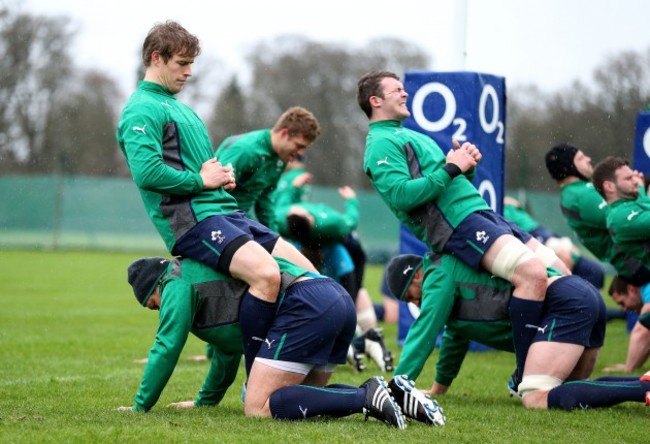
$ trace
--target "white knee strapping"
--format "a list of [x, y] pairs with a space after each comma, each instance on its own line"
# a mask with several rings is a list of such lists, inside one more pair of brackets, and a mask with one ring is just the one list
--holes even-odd
[[574, 245], [570, 238], [566, 237], [551, 237], [546, 241], [545, 245], [555, 251], [565, 251], [569, 253], [574, 249]]
[[362, 331], [365, 331], [377, 324], [377, 320], [375, 312], [374, 307], [370, 307], [357, 313], [357, 324], [361, 327]]
[[494, 261], [491, 272], [495, 275], [512, 282], [512, 277], [516, 268], [521, 264], [536, 257], [535, 253], [527, 246], [519, 242], [509, 242], [504, 245], [498, 253]]
[[557, 255], [552, 247], [539, 243], [537, 248], [534, 253], [539, 258], [540, 258], [546, 267], [551, 267], [555, 262], [559, 260]]
[[545, 390], [543, 391], [548, 391], [562, 384], [562, 380], [548, 375], [526, 375], [522, 380], [518, 387], [518, 393], [523, 399], [526, 395], [536, 391]]

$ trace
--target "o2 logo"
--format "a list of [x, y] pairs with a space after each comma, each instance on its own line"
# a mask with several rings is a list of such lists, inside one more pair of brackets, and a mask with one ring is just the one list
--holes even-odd
[[[495, 139], [497, 143], [504, 144], [504, 125], [500, 118], [499, 102], [497, 93], [494, 87], [488, 84], [482, 90], [479, 102], [479, 119], [482, 129], [488, 134], [495, 134]], [[491, 103], [493, 111], [491, 121], [487, 121], [487, 113], [488, 103]]]
[[482, 180], [477, 188], [480, 194], [486, 201], [493, 211], [497, 212], [498, 210], [497, 203], [498, 205], [497, 198], [497, 193], [493, 183], [489, 180]]
[[[431, 132], [441, 132], [451, 126], [455, 127], [452, 137], [460, 142], [464, 142], [468, 140], [466, 133], [467, 129], [467, 122], [464, 118], [456, 117], [457, 109], [457, 101], [451, 89], [443, 83], [435, 82], [430, 82], [419, 88], [413, 96], [412, 107], [412, 112], [415, 122], [424, 130]], [[503, 122], [500, 118], [500, 109], [498, 95], [493, 85], [486, 84], [483, 88], [479, 99], [478, 110], [480, 126], [485, 133], [494, 135], [496, 143], [501, 144], [505, 143], [504, 137], [505, 129]], [[441, 117], [435, 121], [429, 120], [424, 113], [424, 103], [429, 94], [439, 94], [445, 104]], [[492, 111], [491, 116], [487, 117], [490, 107]]]

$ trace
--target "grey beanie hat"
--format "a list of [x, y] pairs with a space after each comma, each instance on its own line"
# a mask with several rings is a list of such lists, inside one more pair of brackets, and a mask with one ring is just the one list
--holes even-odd
[[390, 296], [396, 299], [403, 300], [406, 292], [417, 270], [422, 266], [423, 258], [420, 256], [412, 254], [405, 254], [394, 257], [390, 260], [386, 267], [386, 282], [390, 292]]
[[128, 267], [128, 283], [132, 286], [136, 298], [142, 306], [146, 306], [147, 301], [152, 293], [163, 274], [167, 270], [170, 260], [160, 257], [145, 257], [132, 262]]

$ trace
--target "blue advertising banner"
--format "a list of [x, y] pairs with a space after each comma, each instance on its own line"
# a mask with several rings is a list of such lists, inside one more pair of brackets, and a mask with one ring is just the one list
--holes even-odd
[[633, 168], [642, 172], [647, 176], [650, 172], [650, 111], [646, 111], [638, 113], [637, 117], [634, 142], [633, 161]]
[[[473, 183], [494, 211], [502, 215], [504, 192], [505, 133], [506, 112], [505, 103], [505, 78], [492, 75], [469, 72], [436, 72], [412, 71], [404, 75], [404, 87], [409, 95], [407, 106], [412, 115], [404, 121], [404, 126], [431, 136], [445, 153], [453, 147], [452, 140], [457, 140], [461, 143], [468, 141], [476, 145], [483, 155]], [[403, 344], [411, 324], [419, 314], [419, 309], [401, 301], [399, 305], [398, 344]], [[426, 245], [409, 232], [407, 228], [400, 225], [400, 253], [423, 254], [427, 249]], [[470, 351], [481, 351], [489, 349], [481, 344], [471, 342]]]
[[409, 95], [407, 106], [412, 115], [404, 121], [404, 126], [428, 135], [433, 138], [445, 153], [453, 147], [452, 140], [457, 140], [461, 143], [468, 141], [476, 145], [483, 155], [474, 180], [474, 184], [491, 207], [502, 215], [504, 191], [505, 134], [506, 111], [505, 104], [505, 78], [493, 75], [470, 72], [445, 72], [411, 71], [404, 75], [404, 86]]

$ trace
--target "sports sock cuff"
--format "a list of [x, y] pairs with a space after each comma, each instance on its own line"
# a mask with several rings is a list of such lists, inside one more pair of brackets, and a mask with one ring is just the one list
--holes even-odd
[[284, 408], [282, 396], [282, 388], [272, 393], [269, 399], [269, 407], [271, 414], [274, 419], [297, 419], [288, 416]]
[[264, 310], [275, 310], [276, 306], [277, 306], [277, 302], [268, 302], [261, 299], [253, 295], [247, 290], [244, 296], [246, 298], [251, 298], [249, 303], [253, 304], [256, 308]]
[[240, 307], [240, 314], [239, 318], [242, 335], [244, 342], [244, 351], [247, 375], [249, 374], [261, 343], [256, 338], [265, 338], [274, 321], [277, 305], [277, 303], [271, 303], [258, 299], [247, 292], [243, 298]]
[[513, 294], [509, 305], [510, 311], [515, 311], [525, 313], [541, 313], [544, 305], [544, 301], [539, 301], [524, 299], [518, 296]]
[[557, 387], [548, 392], [547, 399], [547, 403], [548, 409], [554, 409], [571, 410], [575, 405], [575, 399], [567, 397], [564, 397], [564, 402], [563, 404], [562, 390], [557, 390]]
[[250, 332], [259, 336], [264, 336], [272, 324], [275, 317], [277, 307], [277, 303], [271, 303], [258, 299], [247, 292], [244, 296], [240, 308], [240, 322], [242, 329], [251, 329]]

